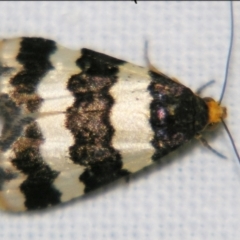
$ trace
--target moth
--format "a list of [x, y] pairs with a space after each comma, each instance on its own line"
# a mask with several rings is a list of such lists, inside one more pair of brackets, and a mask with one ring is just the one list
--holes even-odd
[[41, 38], [25, 38], [2, 40], [0, 46], [0, 117], [2, 125], [0, 141], [0, 207], [5, 210], [12, 211], [21, 211], [41, 209], [71, 200], [117, 179], [138, 171], [165, 156], [198, 135], [208, 127], [219, 123], [226, 115], [226, 109], [210, 98], [202, 98], [195, 94], [188, 88], [175, 80], [159, 72], [154, 71], [87, 49], [75, 51], [64, 48], [53, 41]]

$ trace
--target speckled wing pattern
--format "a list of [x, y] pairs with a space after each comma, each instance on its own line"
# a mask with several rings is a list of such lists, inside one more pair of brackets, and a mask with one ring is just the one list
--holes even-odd
[[167, 77], [149, 70], [88, 49], [77, 51], [67, 49], [57, 44], [53, 41], [41, 38], [17, 38], [0, 41], [0, 118], [1, 122], [0, 151], [0, 207], [5, 210], [12, 211], [22, 211], [40, 209], [73, 199], [121, 177], [127, 176], [151, 164], [191, 139], [206, 126], [208, 116], [206, 103], [194, 94], [191, 90]]

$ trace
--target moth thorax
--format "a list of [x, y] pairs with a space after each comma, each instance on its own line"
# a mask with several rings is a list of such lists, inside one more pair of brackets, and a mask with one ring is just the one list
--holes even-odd
[[215, 124], [221, 122], [221, 118], [222, 119], [226, 118], [227, 114], [227, 111], [225, 107], [220, 106], [218, 102], [211, 98], [204, 98], [204, 100], [206, 103], [208, 107], [208, 124]]

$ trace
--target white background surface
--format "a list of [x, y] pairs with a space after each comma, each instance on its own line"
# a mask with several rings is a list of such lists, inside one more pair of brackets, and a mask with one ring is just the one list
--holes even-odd
[[[195, 141], [168, 157], [173, 162], [164, 166], [158, 165], [132, 178], [129, 183], [120, 182], [72, 203], [48, 211], [18, 214], [0, 213], [0, 239], [48, 240], [73, 239], [95, 239], [99, 240], [118, 239], [142, 240], [146, 239], [177, 240], [201, 239], [208, 240], [240, 240], [240, 167], [226, 133], [221, 128], [215, 133], [208, 134], [207, 138], [211, 146], [227, 156], [228, 160], [223, 160], [210, 152]], [[0, 37], [35, 36], [50, 38], [69, 48], [77, 49], [87, 47], [141, 65], [146, 65], [144, 53], [144, 44], [147, 39], [149, 43], [149, 57], [153, 65], [167, 74], [177, 77], [180, 81], [194, 90], [211, 79], [215, 79], [216, 83], [204, 91], [204, 96], [219, 98], [222, 86], [230, 34], [229, 2], [137, 2], [125, 2], [0, 2]], [[223, 102], [228, 108], [229, 113], [227, 122], [240, 152], [240, 111], [238, 106], [240, 99], [240, 67], [240, 3], [234, 1], [235, 34], [229, 81]]]

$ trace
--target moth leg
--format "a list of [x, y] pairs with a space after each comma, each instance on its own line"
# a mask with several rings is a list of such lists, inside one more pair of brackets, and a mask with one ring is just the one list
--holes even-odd
[[[148, 51], [149, 53], [148, 48], [148, 41], [146, 40], [145, 42], [144, 53], [147, 65], [147, 67], [148, 67], [150, 71], [154, 72], [167, 78], [169, 78], [169, 77], [156, 68], [151, 62], [149, 58]], [[174, 82], [180, 83], [180, 81], [174, 77], [171, 77], [171, 80], [176, 81]]]
[[144, 52], [145, 58], [147, 65], [147, 66], [149, 69], [150, 70], [156, 73], [161, 74], [162, 74], [151, 62], [149, 58], [149, 54], [147, 53], [149, 53], [148, 46], [148, 42], [146, 39], [144, 46]]
[[130, 175], [126, 175], [125, 177], [124, 175], [124, 179], [126, 183], [129, 183], [130, 181]]
[[227, 157], [217, 151], [210, 146], [205, 138], [202, 137], [202, 135], [198, 134], [195, 136], [196, 139], [200, 141], [203, 145], [203, 146], [207, 148], [215, 154], [219, 156], [220, 158], [227, 159]]
[[196, 93], [197, 95], [201, 95], [202, 91], [209, 86], [214, 83], [215, 83], [215, 80], [210, 80], [210, 81], [206, 83], [197, 89]]

